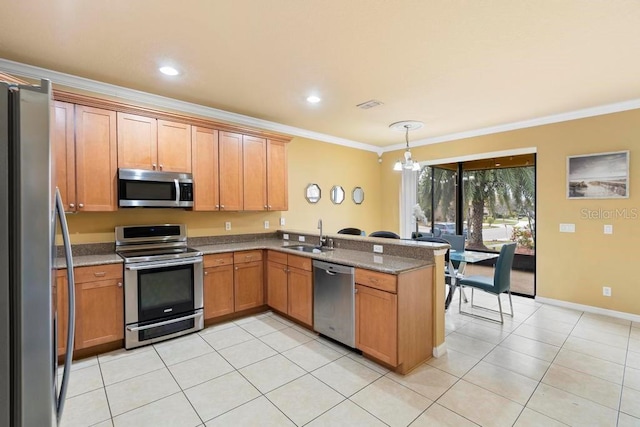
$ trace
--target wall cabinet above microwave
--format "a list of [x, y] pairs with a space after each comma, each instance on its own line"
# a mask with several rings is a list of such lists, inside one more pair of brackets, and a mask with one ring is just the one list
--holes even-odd
[[118, 168], [126, 168], [178, 172], [191, 172], [191, 125], [152, 118], [137, 115], [117, 112], [118, 132]]

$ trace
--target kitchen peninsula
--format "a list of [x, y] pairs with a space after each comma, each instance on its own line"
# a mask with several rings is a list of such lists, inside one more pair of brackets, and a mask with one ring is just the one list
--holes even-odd
[[[215, 324], [271, 309], [313, 331], [313, 294], [312, 259], [355, 267], [356, 311], [355, 317], [356, 347], [366, 356], [402, 374], [406, 373], [433, 355], [438, 356], [444, 342], [444, 255], [447, 245], [340, 235], [329, 235], [335, 244], [332, 250], [305, 252], [292, 248], [301, 244], [312, 246], [318, 241], [318, 234], [294, 231], [190, 238], [188, 245], [204, 253], [204, 299], [205, 325]], [[107, 250], [109, 244], [74, 246], [76, 270], [115, 268], [110, 265], [122, 263], [122, 259]], [[85, 337], [76, 347], [78, 358], [123, 346], [121, 316], [112, 316], [113, 329], [103, 340], [98, 337]], [[92, 331], [92, 327], [83, 327], [82, 322], [105, 323], [79, 306], [79, 330]], [[115, 299], [122, 298], [122, 288], [116, 288], [107, 298]], [[121, 302], [102, 301], [104, 306], [121, 307]], [[63, 263], [58, 263], [60, 281], [65, 280]], [[383, 245], [383, 253], [373, 253], [373, 244]], [[82, 346], [82, 342], [101, 344], [97, 346]], [[63, 299], [59, 297], [60, 304], [64, 305]]]

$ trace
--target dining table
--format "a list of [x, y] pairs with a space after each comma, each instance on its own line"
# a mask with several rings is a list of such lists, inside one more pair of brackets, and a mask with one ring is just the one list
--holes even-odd
[[[458, 284], [459, 280], [465, 277], [465, 272], [467, 264], [471, 264], [479, 262], [498, 258], [500, 253], [490, 252], [483, 252], [467, 250], [461, 251], [450, 250], [447, 267], [445, 270], [445, 276], [450, 278], [450, 288], [445, 300], [445, 310], [449, 307], [455, 291], [455, 288], [459, 286]], [[454, 267], [454, 261], [459, 263], [456, 269]]]

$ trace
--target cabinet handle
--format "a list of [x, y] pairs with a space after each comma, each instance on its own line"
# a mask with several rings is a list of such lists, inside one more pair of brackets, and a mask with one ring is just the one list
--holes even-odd
[[123, 283], [121, 282], [119, 282], [117, 283], [118, 287], [122, 287], [123, 285]]
[[161, 163], [159, 166], [160, 170], [163, 170], [163, 166]]
[[223, 209], [224, 209], [224, 205], [220, 205], [220, 208]]
[[285, 273], [289, 271], [288, 270], [285, 266], [285, 268], [283, 268], [283, 270]]
[[268, 206], [266, 205], [264, 205], [264, 209], [267, 210], [268, 208]]
[[106, 272], [94, 272], [94, 276], [97, 277], [104, 277], [106, 274]]
[[354, 293], [358, 293], [358, 289], [356, 287], [354, 290]]
[[376, 278], [372, 277], [370, 279], [373, 283], [377, 283], [380, 281]]
[[245, 260], [250, 261], [253, 257], [254, 256], [248, 255], [246, 257], [245, 255]]
[[78, 207], [81, 208], [85, 207], [84, 206], [84, 204], [83, 203], [79, 203]]
[[236, 266], [235, 269], [236, 270], [238, 270], [240, 268]]
[[75, 204], [74, 203], [70, 203], [69, 206], [71, 208], [75, 208]]
[[152, 169], [155, 170], [156, 170], [157, 166], [157, 164], [155, 163], [152, 164]]
[[220, 205], [216, 204], [215, 207], [217, 209], [221, 208], [220, 207]]
[[206, 272], [205, 270], [204, 275], [207, 276], [208, 274], [207, 270]]
[[272, 205], [268, 205], [268, 209], [271, 210], [272, 209]]

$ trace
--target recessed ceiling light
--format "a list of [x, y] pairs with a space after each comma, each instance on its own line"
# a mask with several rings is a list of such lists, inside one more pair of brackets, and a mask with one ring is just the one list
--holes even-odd
[[305, 99], [310, 103], [319, 103], [321, 100], [321, 98], [317, 96], [313, 95], [309, 96]]
[[179, 74], [179, 71], [176, 69], [172, 67], [168, 66], [164, 66], [159, 68], [159, 71], [164, 74], [167, 75], [171, 76], [175, 76]]

